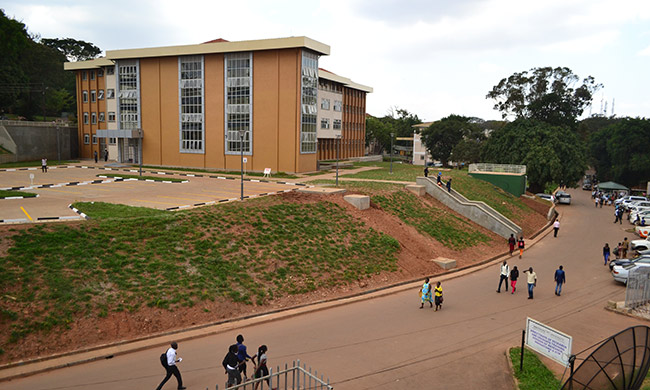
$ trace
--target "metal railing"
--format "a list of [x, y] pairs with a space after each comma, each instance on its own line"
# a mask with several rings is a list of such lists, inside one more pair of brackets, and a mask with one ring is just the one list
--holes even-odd
[[[282, 389], [286, 390], [290, 389], [295, 390], [332, 390], [333, 388], [329, 383], [329, 377], [326, 381], [321, 374], [319, 379], [317, 371], [312, 372], [312, 367], [307, 368], [304, 364], [301, 366], [300, 360], [294, 361], [291, 366], [285, 363], [284, 370], [278, 366], [274, 372], [272, 368], [269, 368], [269, 375], [259, 378], [249, 380], [238, 385], [228, 387], [226, 383], [224, 389], [233, 390], [249, 390]], [[220, 388], [217, 383], [216, 390]]]
[[650, 267], [639, 267], [635, 270], [630, 270], [627, 283], [626, 290], [625, 307], [628, 308], [646, 312], [650, 310], [650, 306], [648, 305], [650, 302]]
[[524, 165], [502, 164], [482, 163], [469, 164], [469, 173], [478, 172], [504, 173], [526, 174], [526, 166]]

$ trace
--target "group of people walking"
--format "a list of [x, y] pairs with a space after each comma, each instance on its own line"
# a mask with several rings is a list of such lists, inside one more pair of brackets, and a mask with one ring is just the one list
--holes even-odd
[[[516, 285], [520, 274], [517, 266], [514, 266], [511, 270], [506, 260], [504, 260], [500, 267], [499, 282], [496, 292], [501, 293], [501, 286], [504, 285], [506, 293], [508, 290], [508, 279], [510, 279], [511, 294], [514, 294], [516, 290]], [[537, 276], [532, 267], [530, 267], [522, 272], [527, 274], [528, 299], [534, 299], [534, 289], [537, 283]], [[562, 291], [562, 287], [566, 282], [566, 274], [561, 264], [558, 269], [555, 271], [554, 280], [556, 284], [555, 291], [555, 295], [560, 296]]]
[[[253, 378], [263, 378], [269, 375], [269, 370], [267, 364], [267, 357], [268, 347], [262, 344], [258, 349], [256, 355], [250, 356], [247, 351], [247, 347], [243, 344], [244, 340], [243, 334], [236, 337], [236, 344], [232, 344], [229, 349], [222, 362], [227, 377], [226, 388], [240, 384], [244, 381], [248, 381], [247, 370], [247, 362], [250, 360], [253, 364]], [[187, 388], [183, 384], [181, 375], [177, 365], [183, 359], [177, 356], [178, 344], [173, 341], [167, 351], [160, 356], [161, 363], [166, 371], [166, 375], [156, 390], [161, 390], [164, 385], [173, 375], [177, 381], [177, 390], [183, 390]], [[269, 378], [265, 378], [269, 388], [271, 388], [271, 382]], [[256, 382], [254, 389], [258, 388], [260, 382]]]
[[420, 288], [421, 304], [420, 309], [424, 308], [424, 304], [428, 302], [431, 308], [433, 308], [433, 303], [435, 303], [435, 311], [441, 310], [443, 301], [443, 291], [441, 286], [441, 282], [438, 281], [435, 288], [433, 290], [433, 294], [432, 291], [431, 284], [429, 278], [427, 277], [421, 289]]

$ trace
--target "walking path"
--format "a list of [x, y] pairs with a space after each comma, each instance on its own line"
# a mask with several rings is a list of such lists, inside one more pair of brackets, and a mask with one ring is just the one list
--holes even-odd
[[[181, 340], [179, 354], [185, 360], [179, 365], [188, 389], [214, 388], [215, 383], [223, 384], [225, 379], [220, 363], [228, 345], [233, 344], [236, 334], [243, 333], [250, 349], [262, 344], [269, 345], [269, 365], [273, 367], [299, 359], [329, 377], [336, 389], [473, 388], [514, 389], [504, 353], [508, 347], [519, 345], [526, 317], [534, 318], [574, 337], [574, 353], [616, 332], [643, 321], [604, 310], [607, 300], [623, 300], [625, 286], [615, 283], [601, 259], [601, 248], [605, 242], [614, 243], [631, 234], [624, 232], [625, 226], [611, 223], [610, 209], [593, 209], [589, 193], [573, 190], [573, 205], [560, 208], [561, 226], [557, 239], [548, 234], [539, 235], [534, 246], [529, 244], [523, 259], [509, 258], [509, 264], [524, 269], [533, 266], [539, 277], [534, 300], [526, 300], [525, 278], [521, 279], [516, 294], [496, 294], [500, 259], [478, 268], [435, 279], [443, 281], [445, 300], [442, 311], [420, 310], [417, 292], [421, 281], [363, 296], [250, 318], [141, 341], [135, 344], [124, 344], [39, 363], [56, 366], [67, 365], [79, 359], [102, 359], [3, 383], [2, 387], [28, 390], [69, 388], [100, 389], [126, 388], [130, 389], [153, 388], [164, 375], [157, 358], [171, 339]], [[554, 295], [553, 271], [561, 264], [567, 272], [567, 281], [561, 297]], [[0, 371], [6, 377], [8, 372], [28, 371], [38, 366], [24, 365]], [[549, 366], [561, 373], [563, 368], [549, 361]]]

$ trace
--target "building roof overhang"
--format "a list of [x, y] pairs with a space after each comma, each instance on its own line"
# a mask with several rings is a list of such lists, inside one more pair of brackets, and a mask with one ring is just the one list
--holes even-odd
[[346, 87], [355, 89], [360, 90], [367, 93], [372, 93], [374, 88], [353, 82], [352, 80], [323, 69], [319, 68], [319, 78], [321, 78], [332, 81], [342, 84]]

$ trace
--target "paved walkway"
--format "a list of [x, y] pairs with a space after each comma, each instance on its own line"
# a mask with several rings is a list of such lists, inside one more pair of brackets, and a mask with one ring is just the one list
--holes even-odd
[[[452, 279], [442, 278], [445, 295], [444, 309], [438, 313], [428, 309], [419, 310], [417, 290], [420, 282], [381, 292], [373, 299], [369, 296], [253, 318], [145, 341], [136, 345], [137, 352], [119, 354], [133, 348], [126, 345], [95, 351], [82, 356], [103, 359], [3, 383], [1, 387], [26, 390], [71, 388], [100, 389], [126, 388], [131, 389], [153, 388], [164, 376], [158, 358], [168, 340], [193, 338], [180, 342], [179, 354], [185, 360], [179, 365], [188, 389], [210, 389], [226, 380], [219, 364], [238, 333], [244, 334], [250, 350], [263, 343], [269, 346], [269, 364], [273, 366], [299, 359], [329, 377], [336, 389], [398, 389], [413, 388], [514, 389], [504, 354], [508, 347], [519, 345], [526, 317], [534, 318], [574, 337], [574, 353], [620, 330], [643, 321], [604, 310], [607, 300], [623, 300], [625, 287], [614, 282], [602, 262], [601, 249], [605, 241], [611, 244], [631, 235], [623, 230], [628, 226], [611, 223], [611, 208], [594, 209], [588, 193], [573, 190], [573, 205], [559, 207], [561, 226], [557, 239], [550, 234], [538, 236], [537, 243], [526, 251], [523, 259], [511, 258], [509, 263], [523, 269], [533, 266], [540, 279], [533, 300], [526, 299], [525, 278], [521, 278], [516, 294], [494, 292], [498, 283], [499, 260], [476, 271], [458, 274]], [[561, 298], [553, 294], [553, 271], [561, 264], [565, 266], [567, 281]], [[80, 358], [73, 356], [54, 362], [63, 365]], [[561, 373], [563, 368], [549, 361], [550, 367]]]

